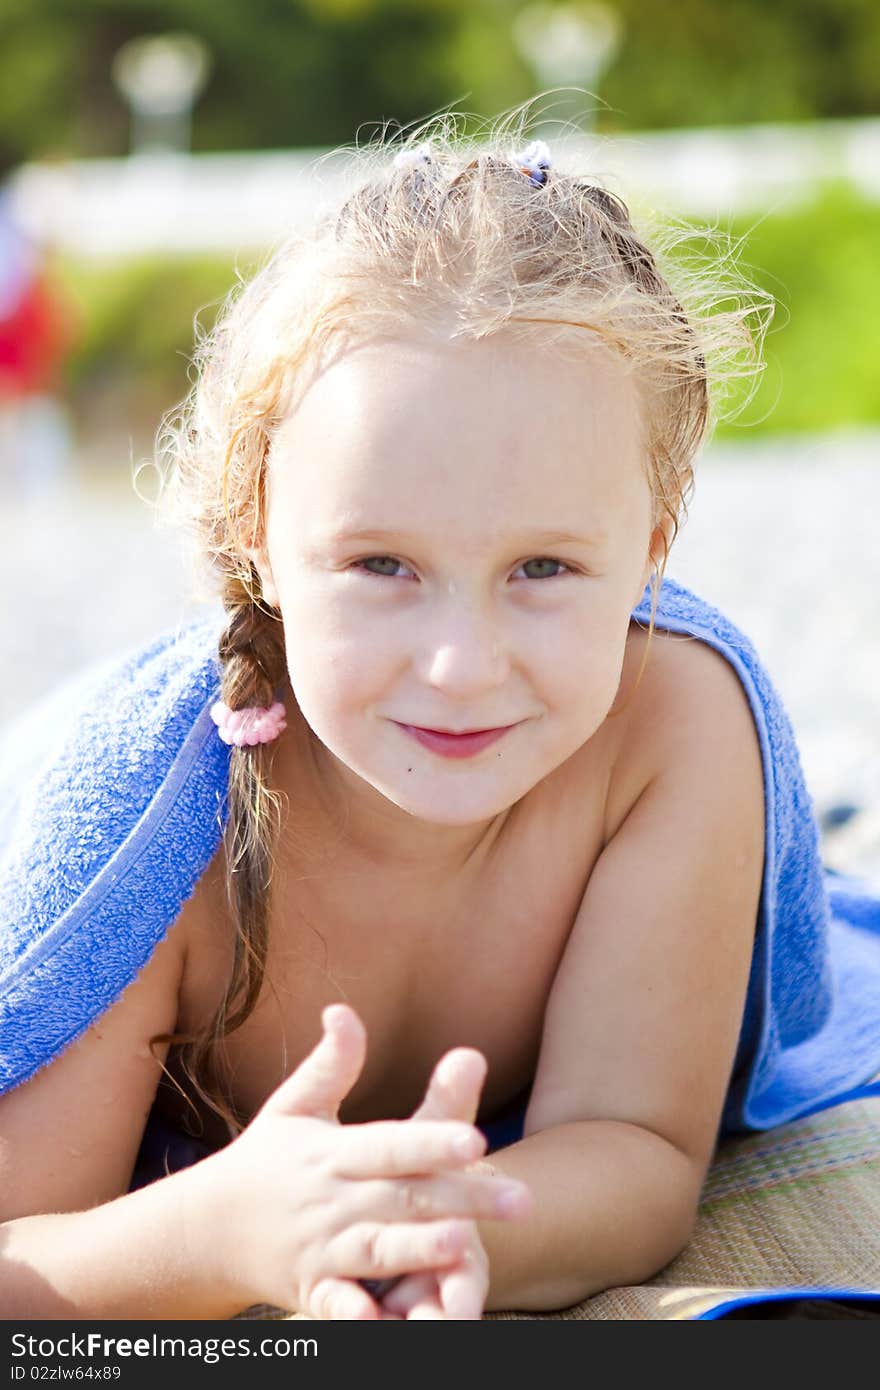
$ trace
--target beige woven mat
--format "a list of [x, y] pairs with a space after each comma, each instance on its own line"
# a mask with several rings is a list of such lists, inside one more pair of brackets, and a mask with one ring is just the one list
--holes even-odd
[[[731, 1296], [751, 1290], [834, 1287], [880, 1291], [880, 1097], [846, 1103], [764, 1134], [726, 1140], [720, 1147], [705, 1183], [695, 1232], [687, 1248], [655, 1278], [641, 1286], [609, 1290], [550, 1317], [581, 1320], [652, 1319], [692, 1319]], [[516, 1318], [535, 1314], [497, 1313], [488, 1317]]]
[[[621, 1319], [688, 1320], [745, 1291], [826, 1287], [880, 1291], [880, 1097], [849, 1102], [766, 1133], [727, 1140], [720, 1146], [705, 1183], [695, 1232], [687, 1248], [650, 1282], [639, 1286], [608, 1290], [572, 1308], [551, 1314], [504, 1312], [486, 1314], [491, 1319], [617, 1320]], [[241, 1316], [284, 1319], [283, 1311], [260, 1306]]]

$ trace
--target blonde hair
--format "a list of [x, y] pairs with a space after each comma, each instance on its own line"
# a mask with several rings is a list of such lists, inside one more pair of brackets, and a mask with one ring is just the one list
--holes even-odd
[[[731, 383], [756, 377], [772, 303], [736, 273], [729, 249], [695, 266], [684, 257], [694, 233], [668, 221], [647, 244], [620, 198], [587, 177], [553, 168], [542, 187], [525, 177], [515, 156], [527, 135], [526, 107], [492, 123], [487, 140], [465, 140], [454, 115], [436, 116], [397, 141], [354, 150], [355, 181], [348, 194], [307, 232], [290, 237], [251, 281], [232, 290], [216, 324], [196, 348], [196, 382], [184, 403], [162, 423], [158, 457], [168, 466], [162, 506], [171, 519], [189, 528], [218, 581], [228, 621], [219, 646], [223, 698], [232, 708], [270, 703], [286, 672], [281, 614], [266, 603], [248, 551], [264, 537], [267, 457], [275, 433], [328, 355], [386, 332], [442, 330], [451, 339], [472, 340], [505, 333], [587, 354], [599, 343], [625, 361], [635, 374], [644, 408], [646, 463], [656, 524], [665, 517], [671, 537], [652, 579], [651, 635], [662, 574], [693, 486], [693, 463]], [[226, 846], [228, 898], [236, 929], [235, 959], [226, 995], [210, 1027], [200, 1035], [163, 1034], [161, 1040], [183, 1044], [180, 1063], [199, 1094], [236, 1134], [244, 1119], [235, 1113], [224, 1068], [224, 1039], [251, 1015], [261, 991], [267, 955], [271, 871], [283, 802], [271, 784], [272, 745], [231, 749]], [[428, 158], [390, 158], [428, 144]], [[676, 265], [677, 289], [672, 290], [665, 264]]]

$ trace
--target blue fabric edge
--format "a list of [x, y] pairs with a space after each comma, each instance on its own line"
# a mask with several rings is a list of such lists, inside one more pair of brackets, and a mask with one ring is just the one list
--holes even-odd
[[[205, 795], [212, 787], [211, 777], [191, 776], [203, 760], [228, 759], [228, 749], [218, 738], [209, 714], [219, 683], [208, 698], [170, 766], [167, 776], [139, 822], [83, 895], [41, 939], [34, 954], [27, 956], [30, 969], [39, 969], [41, 962], [53, 956], [58, 964], [61, 987], [70, 972], [63, 956], [78, 927], [87, 922], [97, 941], [108, 931], [115, 937], [113, 923], [121, 911], [135, 923], [130, 936], [129, 972], [121, 988], [111, 987], [94, 1008], [95, 999], [75, 1021], [42, 1015], [33, 1036], [35, 1044], [9, 1068], [0, 1055], [0, 1095], [26, 1082], [58, 1056], [117, 1001], [147, 963], [207, 867], [220, 841], [226, 809], [225, 797], [209, 805]], [[192, 885], [177, 894], [169, 918], [166, 903], [151, 903], [142, 880], [145, 867], [149, 877], [163, 857], [177, 848], [178, 823], [196, 815], [207, 816], [213, 827], [190, 866]], [[124, 854], [125, 871], [120, 875], [115, 861]]]
[[[0, 988], [14, 987], [20, 975], [37, 967], [64, 944], [87, 918], [99, 908], [110, 893], [119, 888], [127, 874], [133, 870], [161, 831], [183, 790], [190, 770], [201, 756], [208, 738], [215, 730], [206, 706], [191, 729], [174, 760], [165, 781], [161, 784], [140, 820], [85, 891], [56, 922], [31, 945], [0, 978]], [[114, 866], [121, 857], [127, 861], [125, 875], [121, 878]]]
[[783, 1289], [757, 1290], [727, 1298], [689, 1320], [719, 1320], [730, 1310], [772, 1302], [793, 1301], [800, 1298], [836, 1300], [845, 1298], [880, 1302], [880, 1289], [870, 1289], [832, 1286], [808, 1287], [789, 1286]]
[[805, 1110], [799, 1112], [796, 1118], [800, 1120], [825, 1110], [832, 1109], [839, 1105], [860, 1100], [874, 1098], [880, 1098], [880, 1082], [872, 1082], [857, 1086], [847, 1091], [837, 1094], [830, 1099], [820, 1100]]

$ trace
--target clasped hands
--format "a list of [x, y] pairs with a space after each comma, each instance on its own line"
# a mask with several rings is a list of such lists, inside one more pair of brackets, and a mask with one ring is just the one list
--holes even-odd
[[524, 1183], [496, 1175], [482, 1159], [486, 1141], [474, 1125], [486, 1072], [485, 1058], [475, 1049], [457, 1048], [445, 1054], [434, 1068], [421, 1104], [409, 1119], [342, 1125], [337, 1113], [362, 1072], [366, 1054], [366, 1032], [357, 1014], [348, 1005], [334, 1004], [322, 1011], [323, 1035], [315, 1048], [268, 1099], [244, 1131], [227, 1147], [207, 1161], [221, 1185], [220, 1199], [232, 1213], [235, 1237], [225, 1249], [236, 1291], [250, 1302], [266, 1302], [324, 1320], [480, 1319], [489, 1287], [488, 1261], [476, 1222], [522, 1218], [531, 1211], [531, 1194]]

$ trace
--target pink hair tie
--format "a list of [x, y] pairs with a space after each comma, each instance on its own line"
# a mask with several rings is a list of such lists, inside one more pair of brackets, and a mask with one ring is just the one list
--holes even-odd
[[285, 706], [277, 701], [267, 708], [256, 706], [247, 707], [234, 711], [220, 699], [211, 706], [210, 715], [218, 729], [221, 740], [228, 745], [247, 746], [271, 742], [287, 727]]

